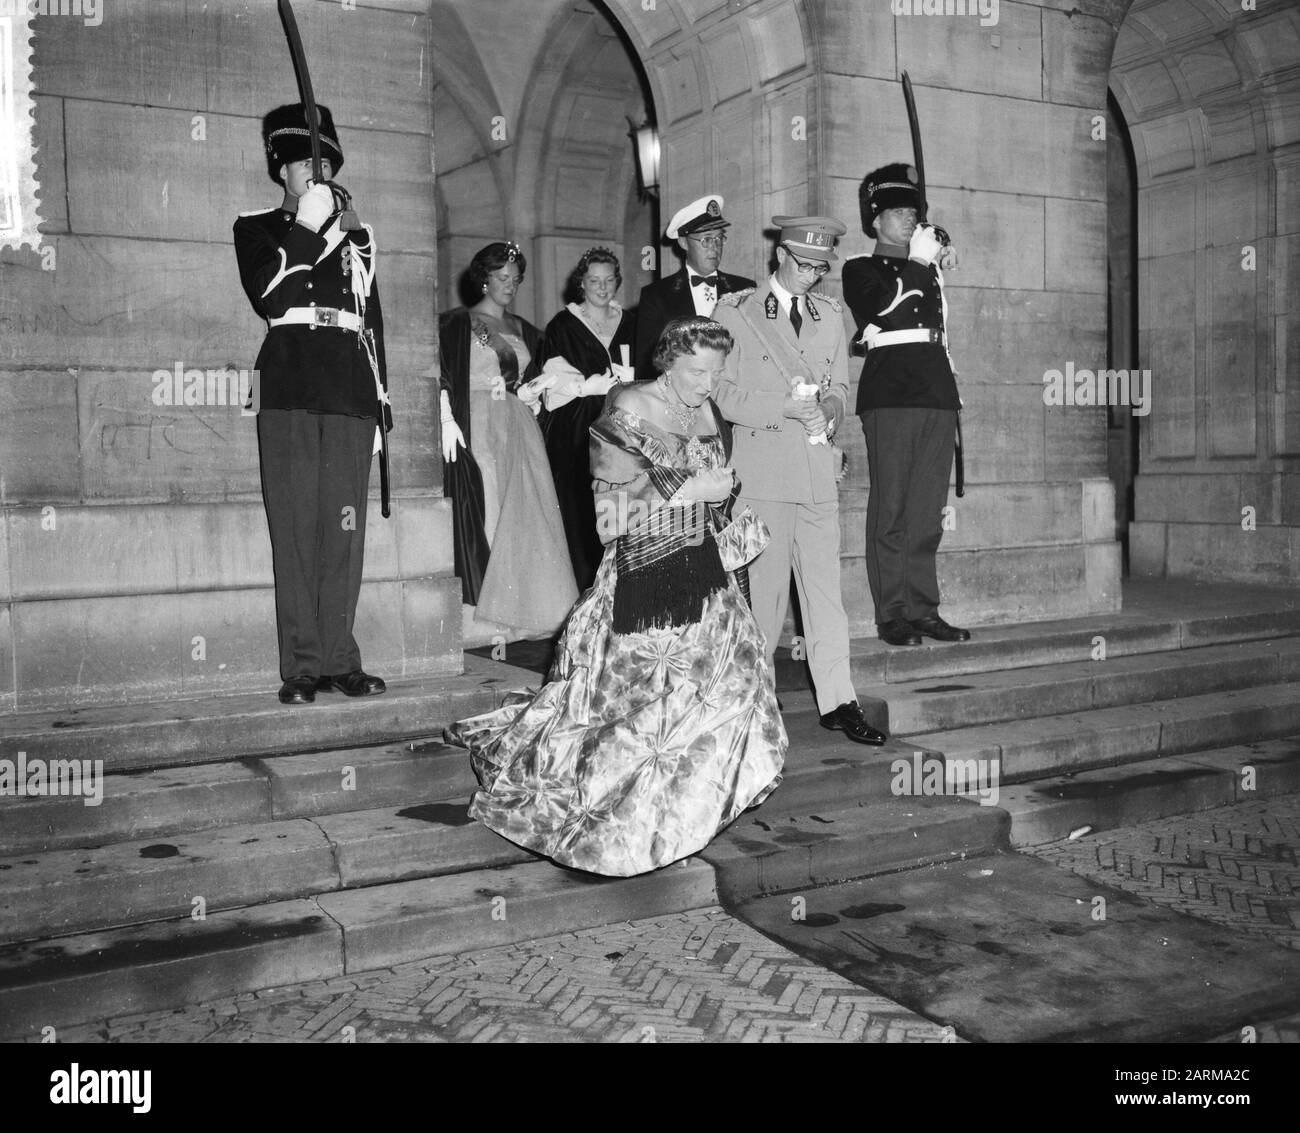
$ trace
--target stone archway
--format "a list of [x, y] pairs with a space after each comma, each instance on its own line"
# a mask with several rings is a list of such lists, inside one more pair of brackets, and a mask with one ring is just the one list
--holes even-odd
[[1152, 372], [1153, 409], [1144, 430], [1131, 539], [1135, 574], [1265, 582], [1293, 581], [1300, 577], [1300, 389], [1294, 234], [1300, 226], [1300, 73], [1300, 13], [1296, 9], [1247, 11], [1206, 0], [1188, 0], [1176, 6], [1151, 0], [1134, 0], [1118, 33], [1111, 65], [1110, 85], [1130, 125], [1137, 167], [1141, 359]]

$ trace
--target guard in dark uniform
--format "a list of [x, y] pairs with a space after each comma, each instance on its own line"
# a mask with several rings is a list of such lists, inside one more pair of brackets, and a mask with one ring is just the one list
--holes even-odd
[[719, 271], [729, 223], [722, 215], [723, 196], [712, 194], [683, 206], [671, 219], [664, 234], [683, 251], [686, 262], [678, 272], [643, 287], [638, 304], [634, 362], [638, 380], [651, 380], [657, 376], [651, 361], [655, 346], [664, 328], [673, 320], [694, 316], [711, 317], [719, 296], [754, 288], [754, 280]]
[[[382, 403], [389, 428], [382, 316], [375, 278], [376, 252], [373, 230], [341, 231], [332, 190], [312, 181], [309, 134], [304, 109], [301, 104], [279, 107], [264, 118], [263, 132], [269, 176], [285, 191], [280, 207], [240, 215], [233, 228], [242, 284], [255, 311], [269, 323], [256, 364], [260, 379], [254, 384], [263, 493], [272, 545], [283, 704], [312, 703], [318, 690], [360, 696], [384, 693], [385, 681], [364, 672], [353, 629], [362, 576], [370, 466], [377, 439], [377, 412]], [[323, 176], [328, 180], [343, 165], [343, 155], [329, 109], [319, 106]]]
[[877, 239], [874, 255], [849, 258], [842, 272], [843, 290], [867, 353], [855, 406], [864, 425], [869, 462], [870, 487], [866, 525], [866, 563], [880, 638], [893, 646], [920, 645], [924, 635], [943, 641], [968, 641], [970, 631], [949, 625], [938, 614], [940, 599], [935, 563], [953, 461], [959, 399], [946, 341], [946, 308], [939, 265], [955, 258], [929, 224], [918, 224], [917, 170], [906, 164], [890, 164], [867, 175], [859, 189], [863, 230]]

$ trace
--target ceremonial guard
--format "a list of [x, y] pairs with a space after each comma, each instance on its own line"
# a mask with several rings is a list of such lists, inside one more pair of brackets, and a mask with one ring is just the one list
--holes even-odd
[[651, 361], [660, 334], [670, 321], [693, 316], [711, 317], [719, 296], [755, 287], [754, 280], [719, 271], [729, 223], [722, 215], [723, 197], [713, 194], [692, 202], [674, 214], [666, 230], [667, 239], [675, 240], [685, 257], [685, 265], [677, 272], [642, 288], [636, 316], [635, 357], [636, 375], [641, 381], [657, 377]]
[[866, 562], [879, 637], [893, 646], [921, 645], [923, 635], [942, 641], [968, 641], [970, 631], [950, 625], [938, 614], [940, 598], [935, 564], [951, 472], [960, 402], [947, 346], [942, 270], [955, 257], [930, 224], [918, 223], [918, 176], [914, 167], [896, 162], [868, 174], [859, 189], [863, 230], [877, 239], [874, 255], [850, 257], [843, 270], [843, 290], [867, 353], [860, 380], [856, 409], [864, 426], [869, 463], [870, 488], [866, 524]]
[[[353, 629], [362, 576], [371, 457], [377, 446], [377, 417], [381, 404], [389, 427], [381, 306], [375, 280], [376, 246], [370, 226], [344, 231], [332, 189], [313, 182], [309, 132], [304, 107], [300, 104], [277, 108], [264, 118], [263, 135], [269, 176], [284, 189], [280, 207], [241, 214], [233, 229], [242, 283], [254, 310], [269, 324], [256, 364], [259, 380], [254, 389], [263, 494], [272, 548], [283, 704], [308, 704], [319, 691], [338, 690], [351, 697], [384, 693], [385, 681], [364, 672]], [[319, 106], [323, 176], [328, 181], [344, 162], [330, 110]]]
[[777, 217], [771, 221], [779, 231], [776, 272], [755, 291], [722, 296], [712, 316], [730, 331], [735, 341], [714, 399], [734, 427], [733, 464], [741, 485], [737, 508], [747, 505], [770, 526], [772, 541], [748, 567], [754, 615], [765, 636], [769, 661], [773, 659], [788, 606], [791, 569], [798, 592], [809, 661], [822, 727], [841, 730], [857, 743], [883, 744], [886, 737], [868, 723], [856, 697], [850, 673], [848, 626], [840, 589], [840, 533], [837, 478], [838, 453], [829, 442], [846, 414], [848, 397], [847, 346], [840, 305], [829, 297], [809, 293], [830, 268], [835, 238], [847, 229], [833, 217]]

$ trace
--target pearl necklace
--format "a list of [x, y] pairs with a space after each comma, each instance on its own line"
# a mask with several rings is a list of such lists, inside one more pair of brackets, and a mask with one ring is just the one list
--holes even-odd
[[[674, 390], [670, 393], [671, 388], [666, 375], [661, 375], [656, 381], [665, 399], [667, 412], [672, 422], [685, 432], [689, 433], [695, 424], [699, 407], [689, 406], [678, 398]], [[674, 398], [678, 404], [672, 403]]]

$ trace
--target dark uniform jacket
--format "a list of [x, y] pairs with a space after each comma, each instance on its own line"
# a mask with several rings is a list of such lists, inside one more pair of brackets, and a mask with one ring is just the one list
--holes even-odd
[[[937, 268], [896, 255], [877, 254], [853, 257], [845, 262], [842, 274], [843, 293], [855, 319], [859, 338], [870, 323], [884, 331], [923, 329], [945, 330]], [[940, 342], [885, 345], [867, 351], [857, 395], [856, 412], [881, 408], [961, 408], [946, 345]]]
[[[636, 316], [636, 343], [634, 358], [637, 379], [647, 380], [656, 376], [652, 361], [653, 350], [664, 328], [675, 319], [691, 317], [696, 314], [688, 277], [689, 268], [685, 267], [665, 278], [647, 285], [642, 289]], [[718, 271], [718, 296], [755, 287], [755, 282], [747, 278]]]
[[[375, 254], [367, 230], [340, 232], [336, 215], [317, 233], [297, 223], [294, 214], [277, 208], [241, 215], [234, 224], [234, 239], [243, 286], [254, 309], [263, 319], [277, 318], [293, 307], [335, 308], [356, 314], [358, 306], [352, 271], [344, 269], [355, 248], [370, 255], [361, 259], [373, 268]], [[334, 326], [287, 325], [270, 327], [255, 364], [260, 374], [260, 408], [294, 409], [375, 418], [378, 405], [374, 371], [360, 334]], [[382, 314], [376, 282], [372, 279], [365, 301], [364, 326], [372, 330], [379, 377], [387, 390]]]

